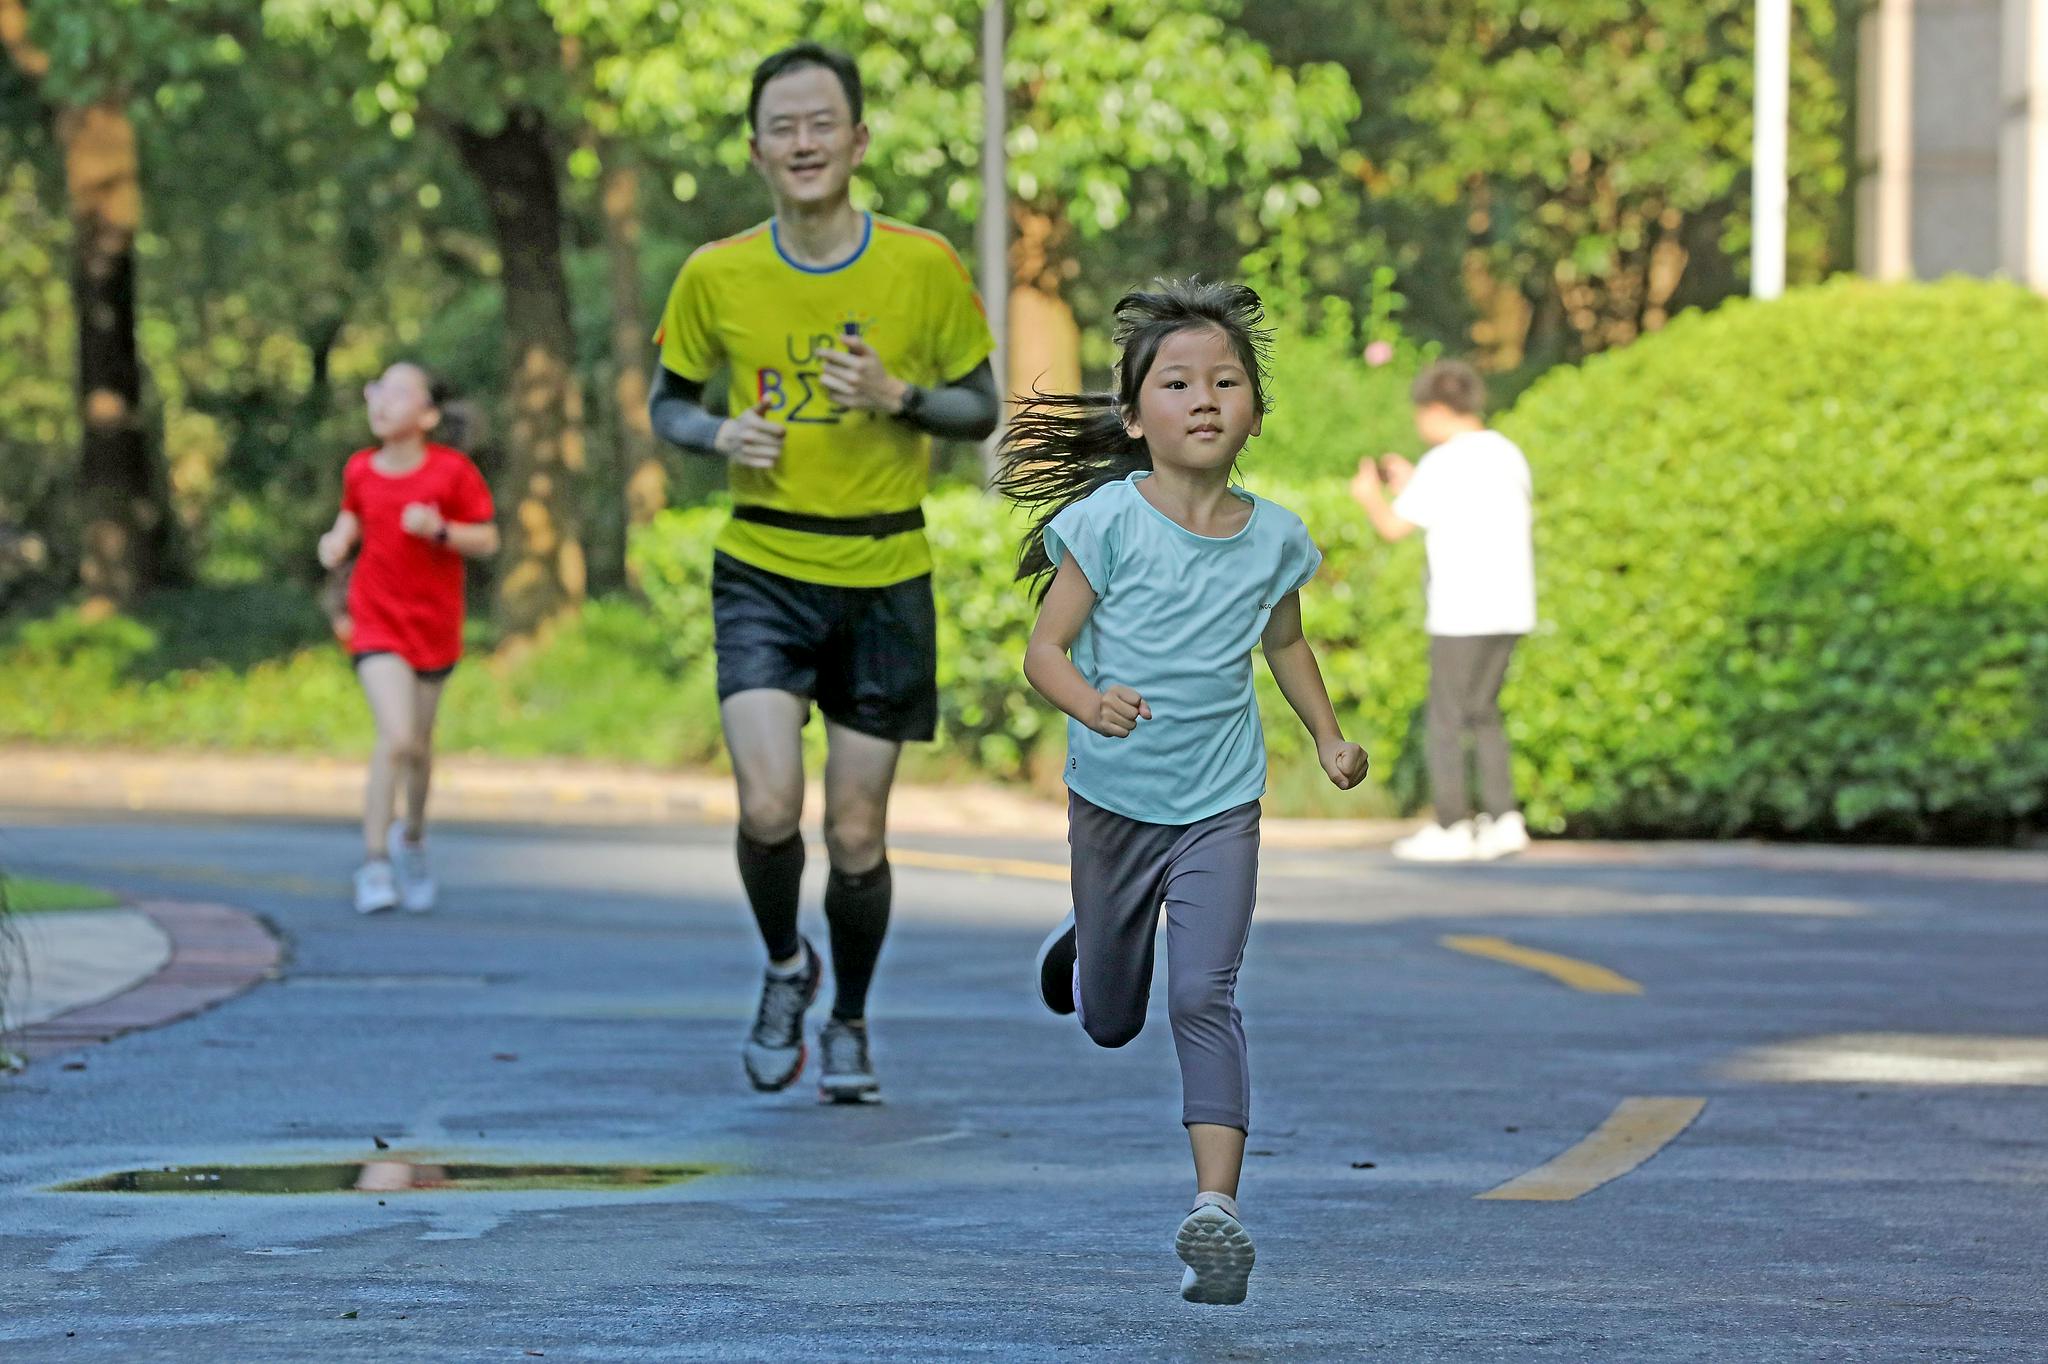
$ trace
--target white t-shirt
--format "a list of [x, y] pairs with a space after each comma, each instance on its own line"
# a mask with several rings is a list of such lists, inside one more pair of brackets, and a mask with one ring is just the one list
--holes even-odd
[[1531, 475], [1524, 455], [1512, 441], [1491, 429], [1458, 435], [1422, 456], [1408, 485], [1392, 505], [1396, 514], [1424, 531], [1428, 571], [1426, 633], [1436, 636], [1524, 635], [1534, 630], [1536, 622], [1532, 537]]

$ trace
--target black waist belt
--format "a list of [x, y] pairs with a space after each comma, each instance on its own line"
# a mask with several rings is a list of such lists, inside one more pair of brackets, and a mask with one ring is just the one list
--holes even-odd
[[733, 519], [785, 529], [817, 534], [854, 537], [883, 538], [921, 529], [926, 525], [922, 509], [847, 518], [829, 517], [792, 512], [753, 505], [738, 505], [732, 509]]

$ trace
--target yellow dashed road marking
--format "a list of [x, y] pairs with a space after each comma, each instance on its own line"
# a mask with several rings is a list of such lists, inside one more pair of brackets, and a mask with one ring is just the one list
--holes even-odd
[[1498, 937], [1479, 935], [1451, 935], [1438, 939], [1441, 945], [1452, 950], [1518, 966], [1547, 975], [1574, 989], [1591, 993], [1639, 995], [1644, 991], [1640, 984], [1607, 968], [1574, 958], [1522, 946]]
[[1476, 1197], [1481, 1200], [1564, 1201], [1575, 1199], [1637, 1168], [1680, 1135], [1697, 1117], [1707, 1102], [1700, 1098], [1634, 1097], [1623, 1100], [1608, 1118], [1586, 1138], [1543, 1165]]

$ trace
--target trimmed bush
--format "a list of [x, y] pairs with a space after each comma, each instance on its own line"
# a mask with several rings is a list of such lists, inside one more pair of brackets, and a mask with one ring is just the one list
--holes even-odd
[[1519, 665], [1510, 702], [1525, 771], [1548, 816], [1588, 831], [1973, 838], [2004, 836], [2048, 804], [2048, 414], [2048, 303], [2017, 286], [1960, 280], [1931, 285], [1828, 284], [1769, 304], [1735, 303], [1536, 383], [1502, 424], [1536, 465], [1543, 630]]

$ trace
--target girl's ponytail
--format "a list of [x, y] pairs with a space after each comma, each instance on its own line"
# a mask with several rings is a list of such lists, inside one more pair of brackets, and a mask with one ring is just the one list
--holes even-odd
[[1035, 394], [1019, 403], [1002, 437], [996, 489], [1031, 515], [1032, 525], [1023, 540], [1016, 576], [1020, 580], [1035, 580], [1036, 595], [1043, 597], [1053, 568], [1044, 546], [1044, 530], [1059, 513], [1104, 486], [1152, 466], [1145, 442], [1128, 434], [1115, 393], [1089, 392], [1076, 394]]

